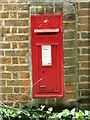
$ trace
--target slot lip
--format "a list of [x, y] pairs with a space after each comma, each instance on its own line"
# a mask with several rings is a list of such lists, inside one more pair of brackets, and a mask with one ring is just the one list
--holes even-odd
[[45, 88], [47, 86], [44, 85], [42, 86], [39, 87], [41, 88]]
[[55, 28], [51, 29], [34, 29], [34, 33], [55, 33], [59, 32], [59, 28]]

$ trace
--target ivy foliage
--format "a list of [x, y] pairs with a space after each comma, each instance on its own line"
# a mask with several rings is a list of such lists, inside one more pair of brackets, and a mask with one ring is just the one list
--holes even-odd
[[28, 105], [22, 107], [18, 109], [13, 107], [11, 107], [4, 105], [6, 106], [1, 106], [0, 109], [0, 120], [90, 120], [90, 111], [86, 110], [83, 110], [74, 108], [71, 110], [65, 109], [60, 112], [53, 112], [53, 108], [51, 107], [50, 107], [46, 109], [45, 105], [38, 106], [34, 106]]

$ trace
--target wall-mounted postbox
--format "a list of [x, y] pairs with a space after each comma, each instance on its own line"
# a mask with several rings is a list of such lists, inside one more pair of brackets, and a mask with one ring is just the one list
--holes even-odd
[[37, 98], [42, 97], [63, 97], [63, 90], [64, 92], [63, 85], [63, 39], [62, 22], [62, 16], [61, 14], [55, 15], [45, 14], [47, 15], [31, 15], [31, 47], [32, 65], [32, 71], [33, 89], [33, 97]]

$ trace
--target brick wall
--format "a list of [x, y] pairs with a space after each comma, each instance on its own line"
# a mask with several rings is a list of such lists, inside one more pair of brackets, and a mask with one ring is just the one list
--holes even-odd
[[78, 14], [78, 65], [79, 69], [78, 71], [79, 77], [78, 75], [79, 79], [79, 92], [80, 100], [79, 98], [81, 105], [80, 103], [81, 108], [82, 106], [88, 108], [90, 108], [89, 100], [90, 100], [89, 96], [90, 92], [90, 81], [89, 83], [90, 77], [90, 40], [89, 42], [90, 38], [90, 24], [89, 26], [90, 22], [89, 18], [90, 12], [90, 1], [89, 3], [85, 2], [83, 3], [79, 3], [78, 6], [78, 12], [77, 10]]
[[0, 6], [1, 17], [0, 19], [2, 23], [1, 29], [0, 44], [0, 75], [1, 75], [0, 79], [2, 86], [0, 86], [2, 91], [0, 94], [1, 96], [2, 94], [2, 101], [11, 105], [13, 103], [19, 98], [21, 94], [23, 94], [27, 89], [28, 91], [25, 95], [21, 97], [18, 104], [18, 102], [16, 103], [17, 105], [21, 103], [28, 102], [30, 101], [30, 90], [28, 90], [30, 87], [29, 69], [29, 65], [26, 60], [27, 55], [29, 48], [28, 49], [29, 43], [28, 39], [29, 33], [29, 4], [19, 3], [1, 3]]
[[[66, 106], [71, 107], [76, 106], [78, 100], [81, 104], [80, 105], [84, 107], [87, 107], [88, 100], [89, 86], [89, 74], [90, 70], [89, 59], [89, 36], [90, 36], [88, 32], [89, 30], [88, 24], [89, 22], [87, 18], [89, 13], [88, 8], [89, 4], [87, 3], [71, 3], [67, 2], [59, 3], [46, 3], [40, 2], [36, 3], [32, 2], [31, 4], [29, 3], [22, 3], [24, 2], [14, 3], [15, 2], [8, 3], [7, 1], [3, 1], [0, 5], [0, 59], [0, 99], [5, 103], [11, 105], [14, 103], [17, 106], [19, 106], [23, 103], [27, 103], [32, 101], [32, 104], [35, 103], [51, 105], [61, 107], [59, 106], [66, 107]], [[50, 13], [51, 14], [55, 14], [62, 13], [63, 15], [63, 36], [64, 58], [64, 98], [58, 99], [54, 98], [33, 99], [32, 96], [32, 85], [31, 77], [30, 75], [31, 69], [30, 58], [31, 60], [30, 51], [30, 44], [29, 21], [30, 23], [29, 17], [30, 13], [35, 14], [41, 14], [45, 13], [46, 14]], [[20, 97], [22, 93], [23, 97]], [[82, 98], [84, 99], [84, 104], [82, 99]]]

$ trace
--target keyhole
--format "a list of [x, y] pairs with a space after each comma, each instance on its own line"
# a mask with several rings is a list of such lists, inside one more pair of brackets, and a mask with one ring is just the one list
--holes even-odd
[[43, 69], [43, 73], [44, 75], [44, 71]]

